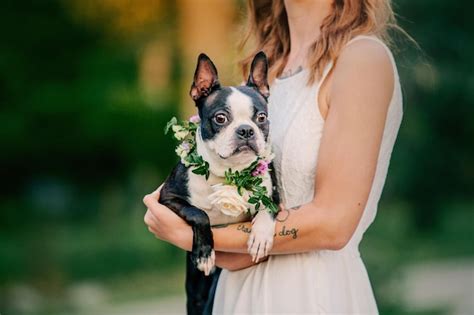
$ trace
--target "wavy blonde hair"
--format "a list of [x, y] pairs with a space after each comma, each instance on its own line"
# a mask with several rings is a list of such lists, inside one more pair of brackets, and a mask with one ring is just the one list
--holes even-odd
[[[319, 38], [310, 46], [308, 58], [310, 70], [309, 84], [320, 78], [327, 63], [336, 61], [344, 45], [352, 38], [358, 35], [374, 35], [382, 39], [386, 44], [391, 45], [391, 40], [387, 30], [394, 29], [404, 32], [397, 24], [390, 0], [333, 0], [331, 14], [326, 17], [321, 25]], [[244, 77], [248, 77], [248, 69], [254, 55], [259, 51], [264, 51], [268, 58], [270, 70], [270, 81], [282, 74], [290, 51], [290, 34], [284, 0], [247, 0], [247, 21], [245, 34], [239, 46], [242, 50], [250, 40], [254, 41], [255, 49], [239, 63], [243, 71]]]

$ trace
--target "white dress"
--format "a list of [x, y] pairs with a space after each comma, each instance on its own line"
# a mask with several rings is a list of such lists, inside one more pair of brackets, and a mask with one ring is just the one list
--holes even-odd
[[[238, 271], [222, 270], [216, 291], [213, 314], [378, 314], [377, 308], [368, 275], [359, 253], [358, 246], [366, 230], [375, 218], [378, 203], [384, 184], [394, 143], [398, 132], [402, 117], [402, 97], [397, 69], [391, 52], [378, 38], [370, 36], [357, 36], [348, 43], [363, 39], [376, 41], [384, 47], [389, 55], [393, 66], [395, 81], [393, 95], [389, 106], [374, 179], [366, 207], [356, 230], [348, 244], [342, 250], [320, 250], [296, 254], [270, 256], [266, 262]], [[276, 80], [271, 88], [269, 103], [269, 118], [271, 122], [271, 135], [275, 153], [275, 166], [279, 180], [279, 187], [284, 205], [288, 208], [308, 203], [313, 199], [316, 168], [320, 141], [324, 126], [324, 121], [319, 111], [317, 97], [321, 84], [333, 65], [328, 64], [320, 81], [307, 87], [308, 70], [304, 70], [290, 77]]]

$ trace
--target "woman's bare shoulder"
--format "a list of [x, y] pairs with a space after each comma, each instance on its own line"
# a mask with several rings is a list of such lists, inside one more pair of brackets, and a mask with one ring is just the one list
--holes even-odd
[[338, 63], [343, 61], [362, 62], [367, 66], [384, 66], [390, 69], [392, 68], [391, 53], [387, 46], [380, 40], [373, 37], [360, 37], [348, 43], [342, 50], [338, 59]]
[[[331, 93], [333, 96], [343, 94], [356, 92], [388, 101], [392, 95], [394, 87], [394, 69], [391, 58], [390, 51], [380, 41], [367, 38], [360, 38], [346, 46], [341, 52], [334, 69], [334, 80]], [[388, 102], [381, 102], [388, 107]]]

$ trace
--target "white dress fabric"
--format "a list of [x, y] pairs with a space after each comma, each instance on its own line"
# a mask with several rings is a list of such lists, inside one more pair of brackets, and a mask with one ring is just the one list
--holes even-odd
[[[374, 179], [366, 207], [356, 230], [348, 244], [342, 250], [320, 250], [296, 254], [270, 256], [266, 262], [238, 271], [223, 270], [217, 286], [213, 310], [213, 314], [377, 314], [378, 311], [366, 269], [360, 257], [358, 247], [364, 233], [374, 219], [386, 176], [392, 151], [403, 115], [401, 90], [396, 66], [391, 52], [378, 38], [371, 36], [357, 36], [348, 43], [352, 43], [357, 40], [373, 40], [383, 45], [390, 57], [393, 67], [395, 79], [393, 95], [389, 106]], [[314, 196], [315, 173], [317, 168], [318, 152], [324, 124], [317, 102], [317, 97], [321, 84], [333, 65], [328, 64], [320, 81], [308, 87], [307, 82], [309, 71], [305, 70], [284, 79], [278, 79], [272, 84], [269, 102], [269, 118], [271, 122], [271, 134], [275, 155], [274, 163], [279, 180], [279, 188], [284, 206], [289, 208], [311, 202]]]

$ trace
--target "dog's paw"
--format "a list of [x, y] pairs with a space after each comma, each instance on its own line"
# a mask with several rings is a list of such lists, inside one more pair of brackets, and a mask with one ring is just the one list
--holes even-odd
[[215, 252], [213, 249], [208, 257], [201, 257], [197, 259], [197, 268], [203, 272], [207, 276], [211, 274], [214, 271], [215, 267]]
[[204, 247], [200, 249], [196, 255], [194, 255], [195, 259], [194, 259], [196, 267], [201, 271], [207, 276], [211, 274], [214, 271], [215, 267], [215, 251], [209, 246], [204, 246]]
[[252, 230], [247, 243], [248, 247], [248, 252], [252, 257], [252, 261], [257, 262], [261, 259], [267, 256], [273, 245], [275, 226], [276, 223], [273, 217], [267, 211], [263, 210], [258, 212], [252, 222]]

